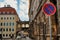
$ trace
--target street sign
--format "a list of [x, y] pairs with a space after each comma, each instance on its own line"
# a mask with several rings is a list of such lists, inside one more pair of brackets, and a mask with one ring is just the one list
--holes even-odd
[[45, 3], [42, 8], [42, 9], [44, 13], [45, 14], [49, 16], [54, 15], [56, 11], [56, 8], [54, 4], [50, 2], [51, 3]]

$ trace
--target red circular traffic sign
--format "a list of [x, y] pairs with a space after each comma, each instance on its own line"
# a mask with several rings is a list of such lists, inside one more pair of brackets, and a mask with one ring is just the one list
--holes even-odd
[[44, 13], [45, 14], [49, 16], [54, 15], [56, 11], [56, 8], [54, 4], [50, 2], [51, 3], [45, 3], [42, 8], [42, 9]]

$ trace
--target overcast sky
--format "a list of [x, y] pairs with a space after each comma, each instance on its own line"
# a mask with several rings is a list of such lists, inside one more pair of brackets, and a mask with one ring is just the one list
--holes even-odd
[[29, 5], [29, 1], [27, 0], [0, 0], [0, 7], [3, 7], [5, 5], [9, 5], [14, 8], [15, 8], [20, 18], [20, 20], [24, 21], [28, 21], [29, 19], [28, 15], [28, 11], [29, 7], [28, 9]]

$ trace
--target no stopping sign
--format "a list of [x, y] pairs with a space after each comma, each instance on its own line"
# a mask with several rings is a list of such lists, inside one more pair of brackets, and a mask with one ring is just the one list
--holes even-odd
[[51, 3], [45, 3], [42, 8], [42, 9], [44, 13], [45, 14], [49, 16], [54, 15], [56, 11], [56, 8], [54, 4], [50, 2]]

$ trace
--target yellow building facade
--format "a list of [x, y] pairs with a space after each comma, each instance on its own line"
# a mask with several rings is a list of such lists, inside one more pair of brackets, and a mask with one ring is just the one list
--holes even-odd
[[17, 21], [19, 21], [19, 18], [15, 9], [11, 7], [3, 7], [1, 8], [0, 9], [0, 37], [2, 34], [2, 38], [11, 38], [13, 35], [13, 37], [16, 36], [16, 33]]

